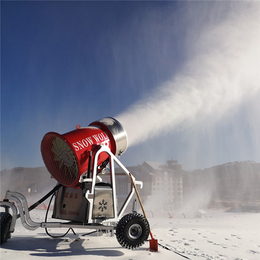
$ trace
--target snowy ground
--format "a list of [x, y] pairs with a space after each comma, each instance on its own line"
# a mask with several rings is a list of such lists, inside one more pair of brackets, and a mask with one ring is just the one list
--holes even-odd
[[[18, 219], [15, 231], [10, 239], [4, 244], [0, 250], [0, 254], [1, 260], [17, 259], [21, 260], [34, 259], [77, 259], [82, 260], [88, 258], [92, 260], [108, 258], [111, 259], [129, 260], [134, 259], [150, 260], [159, 258], [163, 260], [172, 259], [170, 260], [187, 259], [231, 259], [256, 260], [260, 259], [260, 213], [225, 212], [224, 210], [216, 210], [212, 211], [207, 211], [204, 217], [198, 219], [193, 215], [181, 214], [172, 218], [168, 212], [152, 213], [148, 211], [148, 216], [152, 232], [154, 236], [163, 247], [159, 246], [159, 252], [151, 252], [149, 249], [149, 243], [147, 242], [137, 250], [128, 250], [121, 247], [118, 243], [115, 236], [104, 234], [95, 233], [91, 235], [82, 236], [90, 230], [76, 230], [77, 236], [70, 232], [66, 237], [54, 239], [45, 234], [45, 229], [38, 229], [34, 231], [30, 231], [24, 228]], [[31, 214], [33, 220], [39, 222], [43, 222], [45, 210], [33, 210]], [[66, 230], [61, 229], [49, 230], [49, 232], [53, 234], [61, 233]]]

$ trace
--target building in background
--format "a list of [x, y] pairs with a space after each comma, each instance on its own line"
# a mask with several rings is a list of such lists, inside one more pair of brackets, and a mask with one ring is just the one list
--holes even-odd
[[[143, 182], [143, 188], [139, 190], [141, 196], [144, 203], [148, 201], [160, 201], [160, 205], [156, 205], [157, 207], [162, 209], [171, 210], [176, 209], [182, 205], [183, 197], [183, 182], [182, 177], [183, 173], [182, 166], [175, 160], [170, 160], [165, 164], [145, 161], [142, 165], [135, 166], [127, 168], [133, 175], [137, 180]], [[116, 171], [117, 192], [118, 204], [121, 205], [126, 198], [127, 192], [131, 190], [131, 183], [129, 177], [125, 175], [121, 169], [117, 168]]]
[[[211, 207], [228, 207], [246, 210], [255, 210], [260, 211], [260, 164], [252, 161], [231, 162], [209, 168], [189, 171], [184, 171], [178, 161], [170, 160], [165, 163], [161, 163], [145, 161], [142, 165], [127, 167], [136, 179], [143, 182], [143, 188], [139, 190], [142, 199], [147, 209], [161, 210], [178, 210], [183, 204], [184, 208], [191, 205], [196, 210]], [[34, 203], [53, 188], [58, 183], [51, 176], [45, 167], [31, 168], [18, 167], [8, 170], [4, 170], [0, 172], [0, 182], [1, 200], [4, 198], [6, 190], [16, 191], [22, 193], [28, 199], [29, 203]], [[117, 200], [119, 207], [123, 203], [131, 189], [131, 182], [129, 177], [125, 175], [120, 168], [116, 168], [116, 186]], [[103, 175], [100, 174], [104, 182], [109, 181], [107, 174]], [[129, 205], [129, 210], [132, 210], [131, 205]]]
[[260, 164], [253, 161], [235, 161], [203, 169], [204, 170], [199, 169], [183, 173], [184, 190], [183, 188], [185, 202], [190, 201], [190, 198], [200, 194], [204, 197], [204, 201], [207, 202], [203, 207], [227, 207], [246, 210], [260, 210]]

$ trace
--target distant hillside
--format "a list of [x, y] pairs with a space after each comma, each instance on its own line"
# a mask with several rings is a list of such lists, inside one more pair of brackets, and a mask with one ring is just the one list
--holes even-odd
[[239, 204], [251, 203], [260, 204], [260, 164], [252, 161], [243, 161], [241, 162], [234, 162], [216, 166], [202, 170], [196, 170], [184, 173], [183, 178], [184, 178], [183, 191], [185, 196], [196, 193], [200, 193], [203, 194], [204, 198], [212, 202], [218, 202], [228, 206], [235, 206]]
[[[260, 163], [256, 163], [251, 161], [245, 161], [241, 162], [234, 162], [216, 166], [202, 170], [182, 171], [183, 175], [183, 200], [188, 201], [192, 198], [199, 195], [208, 202], [220, 202], [223, 204], [232, 205], [237, 203], [252, 202], [260, 203]], [[6, 190], [21, 192], [27, 199], [29, 203], [35, 202], [52, 189], [58, 182], [52, 178], [50, 174], [45, 167], [29, 168], [18, 167], [8, 170], [4, 170], [0, 172], [1, 193], [1, 200], [4, 198]]]
[[1, 194], [0, 200], [3, 199], [7, 190], [19, 192], [26, 196], [29, 202], [34, 202], [43, 196], [55, 186], [57, 182], [55, 179], [51, 178], [50, 174], [45, 167], [30, 168], [18, 167], [8, 170], [4, 170], [0, 172]]

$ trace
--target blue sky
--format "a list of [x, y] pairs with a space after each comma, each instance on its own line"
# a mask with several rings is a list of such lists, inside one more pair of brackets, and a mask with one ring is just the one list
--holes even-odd
[[[98, 119], [108, 116], [122, 118], [126, 125], [134, 125], [127, 115], [135, 110], [134, 118], [138, 127], [128, 132], [129, 138], [141, 132], [142, 124], [146, 123], [136, 105], [145, 104], [156, 110], [157, 97], [162, 100], [167, 99], [161, 92], [167, 82], [176, 82], [168, 85], [174, 98], [167, 106], [175, 112], [174, 101], [177, 95], [184, 95], [181, 89], [188, 88], [183, 84], [178, 85], [176, 79], [190, 78], [200, 83], [203, 77], [195, 68], [201, 64], [209, 64], [201, 57], [215, 55], [218, 46], [225, 49], [227, 44], [211, 41], [215, 29], [221, 26], [220, 38], [225, 30], [225, 23], [232, 24], [231, 32], [240, 30], [252, 10], [258, 10], [260, 3], [255, 3], [254, 7], [244, 2], [207, 2], [185, 1], [177, 2], [99, 1], [57, 1], [1, 1], [1, 169], [23, 166], [28, 167], [44, 166], [39, 149], [43, 135], [50, 131], [65, 133], [74, 129], [77, 124], [85, 126]], [[150, 112], [144, 113], [149, 122], [154, 122], [149, 127], [155, 129], [158, 123], [167, 130], [160, 129], [155, 133], [137, 137], [138, 142], [130, 146], [121, 159], [128, 166], [140, 164], [145, 160], [165, 162], [170, 159], [178, 159], [185, 169], [202, 168], [237, 160], [251, 160], [258, 161], [260, 140], [257, 129], [259, 125], [258, 113], [259, 83], [256, 73], [252, 72], [237, 80], [245, 82], [239, 87], [239, 91], [249, 87], [248, 93], [243, 100], [227, 100], [228, 105], [233, 101], [235, 106], [229, 106], [220, 113], [217, 105], [202, 119], [198, 114], [177, 123], [165, 126]], [[173, 116], [160, 109], [159, 114], [167, 120]], [[249, 86], [248, 78], [252, 79], [258, 86]], [[239, 61], [240, 45], [238, 45], [235, 49]], [[250, 52], [250, 59], [244, 58], [249, 63], [255, 64], [255, 60], [251, 62]], [[229, 62], [221, 61], [220, 68]], [[255, 58], [260, 54], [257, 48]], [[237, 22], [237, 16], [243, 17]], [[232, 77], [232, 70], [227, 78]], [[193, 103], [191, 99], [184, 102]], [[254, 11], [252, 17], [258, 13]]]

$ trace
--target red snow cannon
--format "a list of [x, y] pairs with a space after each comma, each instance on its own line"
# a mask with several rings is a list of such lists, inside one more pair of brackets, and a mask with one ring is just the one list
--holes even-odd
[[[111, 117], [107, 117], [94, 122], [87, 127], [81, 127], [77, 125], [75, 130], [61, 135], [54, 132], [50, 132], [45, 135], [41, 143], [41, 151], [44, 163], [51, 174], [58, 182], [67, 187], [79, 186], [80, 176], [86, 173], [89, 178], [92, 170], [93, 160], [95, 153], [102, 145], [109, 147], [110, 151], [116, 156], [119, 156], [127, 150], [127, 134], [120, 122]], [[101, 170], [109, 159], [108, 153], [102, 152], [98, 158], [98, 162], [97, 164]]]

